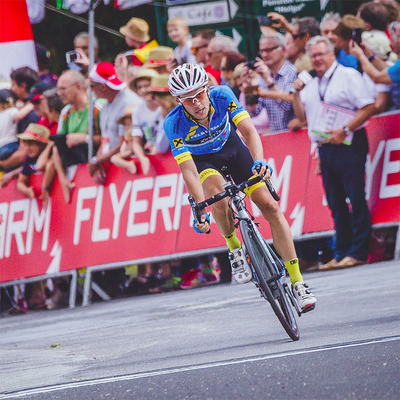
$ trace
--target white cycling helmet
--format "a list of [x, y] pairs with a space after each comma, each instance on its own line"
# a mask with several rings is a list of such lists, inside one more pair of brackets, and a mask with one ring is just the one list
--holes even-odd
[[190, 63], [186, 63], [179, 66], [172, 71], [170, 75], [168, 80], [168, 84], [169, 90], [172, 96], [177, 97], [188, 93], [199, 88], [206, 86], [208, 82], [208, 76], [206, 72], [203, 67], [197, 64]]

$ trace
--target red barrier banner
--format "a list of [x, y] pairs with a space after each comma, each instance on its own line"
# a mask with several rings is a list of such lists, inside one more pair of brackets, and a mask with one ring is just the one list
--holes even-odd
[[[97, 185], [89, 175], [85, 165], [78, 166], [73, 180], [76, 185], [72, 192], [70, 205], [65, 203], [59, 183], [55, 181], [51, 195], [51, 201], [46, 213], [39, 198], [29, 199], [18, 193], [15, 181], [0, 190], [0, 282], [90, 266], [167, 256], [204, 249], [205, 253], [224, 246], [224, 241], [213, 222], [211, 235], [197, 235], [191, 226], [192, 217], [185, 186], [179, 169], [171, 154], [151, 156], [151, 172], [146, 176], [141, 174], [135, 175], [114, 166], [109, 166], [107, 182], [104, 186]], [[306, 233], [328, 231], [333, 229], [332, 219], [324, 198], [321, 177], [314, 172], [316, 162], [312, 156], [315, 150], [310, 144], [306, 131], [267, 135], [262, 138], [266, 158], [274, 170], [273, 179], [276, 188], [281, 197], [280, 206], [291, 227], [295, 239]], [[370, 154], [367, 161], [366, 192], [374, 223], [392, 223], [400, 220], [400, 113], [372, 118], [367, 127], [370, 144]], [[271, 239], [270, 229], [255, 206], [249, 203], [249, 209], [260, 222], [262, 234]], [[42, 174], [32, 176], [31, 183], [39, 195], [42, 179]]]

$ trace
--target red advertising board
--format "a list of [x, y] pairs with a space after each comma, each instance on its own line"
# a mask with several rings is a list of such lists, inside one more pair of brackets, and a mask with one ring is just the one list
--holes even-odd
[[[225, 245], [214, 223], [210, 235], [197, 235], [191, 227], [192, 218], [186, 190], [179, 169], [171, 154], [152, 156], [151, 160], [152, 166], [149, 175], [132, 175], [125, 170], [110, 166], [106, 184], [102, 186], [95, 184], [84, 165], [78, 167], [73, 180], [77, 184], [72, 193], [70, 205], [65, 203], [57, 179], [51, 194], [51, 203], [45, 213], [39, 198], [28, 199], [19, 193], [14, 181], [0, 191], [0, 282], [91, 266], [166, 256], [200, 250], [207, 252]], [[280, 206], [291, 227], [294, 238], [306, 233], [328, 231], [334, 229], [329, 210], [324, 202], [323, 190], [320, 176], [314, 174], [315, 162], [306, 131], [281, 133], [262, 137], [265, 155], [274, 170], [274, 184], [281, 197]], [[400, 114], [395, 114], [373, 118], [367, 126], [370, 144], [370, 155], [367, 162], [367, 196], [374, 224], [400, 221]], [[40, 193], [42, 174], [37, 174], [30, 179], [36, 191]], [[266, 237], [270, 238], [269, 225], [261, 220], [261, 230]], [[258, 209], [249, 205], [254, 215], [260, 220]]]

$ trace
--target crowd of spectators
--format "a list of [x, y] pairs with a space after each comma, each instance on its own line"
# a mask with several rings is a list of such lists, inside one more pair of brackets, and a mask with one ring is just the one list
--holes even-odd
[[[306, 70], [313, 78], [324, 63], [326, 72], [332, 64], [353, 69], [342, 74], [355, 77], [366, 101], [353, 106], [358, 110], [368, 105], [368, 110], [352, 129], [357, 130], [371, 115], [389, 110], [399, 109], [399, 74], [400, 36], [399, 7], [395, 1], [383, 0], [364, 3], [355, 15], [341, 15], [330, 12], [323, 16], [320, 22], [313, 17], [294, 18], [291, 22], [282, 15], [274, 12], [269, 14], [272, 24], [264, 25], [260, 19], [259, 55], [253, 60], [247, 60], [232, 39], [207, 28], [190, 34], [186, 21], [180, 17], [171, 18], [167, 24], [167, 32], [175, 47], [160, 46], [152, 37], [147, 22], [139, 18], [131, 18], [120, 30], [129, 49], [115, 57], [113, 62], [101, 61], [97, 55], [102, 46], [95, 37], [95, 66], [89, 72], [89, 35], [85, 32], [80, 33], [73, 39], [73, 46], [79, 57], [58, 77], [49, 71], [49, 52], [40, 44], [36, 45], [39, 72], [27, 67], [17, 68], [12, 72], [9, 83], [1, 85], [0, 95], [0, 189], [16, 177], [18, 190], [27, 197], [41, 197], [45, 208], [49, 204], [54, 177], [58, 175], [65, 201], [69, 204], [74, 187], [72, 165], [87, 163], [88, 171], [97, 184], [106, 184], [109, 162], [134, 174], [140, 172], [147, 175], [151, 167], [148, 155], [168, 153], [169, 145], [163, 130], [163, 120], [177, 103], [169, 93], [167, 83], [169, 73], [175, 66], [187, 62], [199, 63], [206, 69], [211, 85], [228, 85], [246, 107], [260, 134], [288, 130], [297, 130], [308, 125], [310, 130], [312, 109], [317, 103], [297, 75]], [[176, 264], [167, 268], [173, 275], [163, 272], [156, 286], [159, 290], [180, 287], [188, 288], [220, 281], [220, 265], [227, 264], [222, 256], [218, 261], [213, 257], [209, 260], [195, 260], [183, 273], [178, 278]], [[29, 184], [29, 175], [36, 171], [44, 171], [42, 193], [34, 193]], [[363, 247], [362, 251], [349, 254], [343, 248], [342, 255], [335, 254], [335, 261], [348, 257], [365, 260], [369, 249]], [[93, 137], [89, 136], [89, 95], [94, 96]], [[147, 278], [160, 275], [158, 265], [141, 269], [141, 276]], [[328, 179], [328, 168], [325, 164], [322, 169], [325, 174], [325, 189], [329, 194], [333, 184]], [[360, 228], [369, 233], [368, 216], [363, 208], [364, 225]], [[94, 151], [92, 157], [88, 158], [88, 146], [91, 139]], [[329, 79], [322, 97], [330, 94]], [[361, 30], [361, 41], [357, 41], [354, 33]], [[362, 170], [356, 179], [363, 181]], [[125, 285], [116, 277], [117, 286]]]

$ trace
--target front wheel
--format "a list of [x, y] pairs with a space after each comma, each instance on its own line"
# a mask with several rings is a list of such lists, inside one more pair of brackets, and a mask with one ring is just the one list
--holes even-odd
[[299, 339], [300, 335], [296, 319], [289, 299], [281, 280], [280, 269], [273, 263], [281, 262], [271, 248], [256, 231], [257, 228], [251, 223], [241, 219], [239, 226], [246, 249], [247, 255], [255, 273], [253, 279], [259, 288], [264, 297], [267, 299], [283, 327], [291, 339], [295, 341]]

